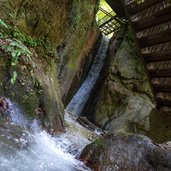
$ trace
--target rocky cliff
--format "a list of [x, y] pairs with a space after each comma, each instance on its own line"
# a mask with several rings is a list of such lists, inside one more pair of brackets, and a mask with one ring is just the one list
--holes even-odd
[[63, 122], [64, 114], [64, 109], [62, 101], [68, 93], [74, 78], [81, 77], [84, 64], [89, 53], [93, 51], [97, 38], [99, 34], [95, 22], [95, 15], [97, 2], [88, 0], [84, 2], [77, 0], [58, 1], [52, 0], [47, 1], [17, 0], [18, 1], [2, 0], [0, 4], [1, 9], [0, 14], [1, 19], [0, 24], [1, 29], [0, 50], [0, 76], [1, 80], [0, 87], [0, 96], [5, 96], [18, 103], [22, 107], [24, 112], [30, 117], [35, 117], [35, 115], [46, 120], [46, 126], [56, 132], [64, 130]]

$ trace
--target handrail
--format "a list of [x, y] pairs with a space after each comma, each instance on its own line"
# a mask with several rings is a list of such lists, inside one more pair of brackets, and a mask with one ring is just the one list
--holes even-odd
[[125, 23], [123, 22], [125, 21], [117, 17], [117, 15], [113, 15], [111, 14], [115, 12], [113, 11], [107, 12], [106, 10], [100, 7], [99, 6], [99, 10], [105, 14], [105, 16], [101, 18], [98, 22], [99, 27], [102, 32], [106, 35], [107, 35], [114, 32], [118, 31], [119, 27], [120, 29], [121, 24]]

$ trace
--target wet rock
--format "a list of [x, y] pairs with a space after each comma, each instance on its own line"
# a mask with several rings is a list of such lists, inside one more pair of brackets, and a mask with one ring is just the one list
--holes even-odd
[[[114, 132], [120, 129], [123, 129], [129, 132], [137, 132], [139, 129], [143, 131], [149, 131], [149, 115], [151, 111], [154, 106], [153, 98], [149, 83], [144, 66], [143, 62], [141, 61], [140, 56], [135, 48], [135, 42], [132, 35], [132, 30], [128, 27], [124, 34], [122, 43], [115, 53], [113, 50], [117, 45], [111, 42], [110, 45], [115, 47], [110, 47], [109, 56], [110, 64], [105, 79], [104, 83], [98, 96], [96, 100], [96, 105], [94, 108], [95, 110], [93, 118], [93, 122], [103, 128], [109, 131]], [[115, 39], [111, 40], [115, 42]]]
[[65, 121], [66, 133], [62, 134], [62, 137], [66, 137], [69, 141], [70, 144], [71, 142], [71, 146], [66, 150], [73, 154], [76, 154], [76, 157], [79, 157], [80, 154], [85, 146], [85, 145], [89, 144], [93, 141], [98, 137], [99, 137], [99, 134], [98, 134], [94, 131], [91, 130], [84, 125], [80, 125], [80, 120], [74, 115], [65, 111]]
[[171, 140], [170, 136], [171, 138], [171, 112], [167, 111], [163, 111], [161, 108], [161, 110], [153, 109], [151, 113], [150, 114], [149, 120], [150, 122], [150, 128], [147, 134], [151, 139], [157, 143], [162, 143], [166, 141], [170, 141]]
[[29, 136], [25, 128], [19, 126], [14, 124], [15, 123], [7, 122], [9, 121], [0, 120], [0, 147], [1, 155], [3, 152], [4, 156], [6, 154], [12, 153], [20, 149], [26, 148], [28, 146], [29, 140]]
[[0, 97], [0, 113], [4, 113], [9, 107], [8, 103], [5, 97]]
[[80, 157], [81, 161], [82, 161], [89, 167], [94, 171], [148, 171], [153, 171], [157, 170], [162, 171], [169, 171], [171, 168], [171, 149], [169, 145], [160, 144], [162, 145], [155, 144], [147, 137], [142, 135], [134, 134], [121, 134], [117, 135], [108, 135], [102, 138], [98, 139], [91, 144], [87, 145], [83, 151]]

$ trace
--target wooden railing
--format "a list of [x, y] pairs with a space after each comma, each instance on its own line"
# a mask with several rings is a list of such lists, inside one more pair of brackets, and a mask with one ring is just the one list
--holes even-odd
[[113, 11], [111, 11], [109, 12], [100, 7], [99, 10], [105, 14], [105, 16], [98, 21], [98, 24], [101, 31], [106, 35], [108, 35], [112, 33], [116, 33], [120, 28], [120, 27], [125, 21], [123, 19], [119, 19], [116, 15], [114, 15]]

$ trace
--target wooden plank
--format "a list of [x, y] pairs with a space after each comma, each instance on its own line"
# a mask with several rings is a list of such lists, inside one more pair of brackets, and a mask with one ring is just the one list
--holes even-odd
[[156, 93], [156, 97], [157, 103], [159, 107], [164, 106], [169, 106], [170, 108], [171, 104], [171, 93], [159, 92], [161, 93]]
[[171, 49], [161, 52], [155, 52], [146, 54], [142, 54], [143, 57], [145, 62], [148, 63], [153, 62], [166, 61], [171, 60]]
[[151, 78], [165, 77], [171, 77], [171, 69], [165, 69], [159, 70], [155, 69], [157, 70], [148, 70], [149, 74]]
[[159, 93], [160, 92], [171, 93], [171, 86], [169, 87], [162, 86], [158, 85], [155, 85], [153, 84], [154, 91]]
[[145, 47], [161, 43], [165, 43], [166, 42], [171, 41], [171, 28], [170, 30], [166, 30], [156, 34], [157, 35], [153, 35], [145, 37], [138, 39], [138, 41], [141, 47]]
[[169, 21], [171, 20], [171, 7], [167, 8], [162, 11], [160, 11], [154, 15], [149, 17], [149, 18], [139, 20], [134, 22], [133, 20], [132, 22], [133, 26], [134, 26], [136, 31], [138, 31], [149, 28], [150, 27], [160, 24], [164, 22]]
[[114, 16], [111, 14], [112, 12], [113, 11], [109, 12], [104, 9], [100, 7], [99, 6], [99, 10], [103, 12], [105, 14], [111, 18], [112, 17]]
[[133, 3], [127, 4], [126, 5], [126, 6], [128, 10], [128, 11], [130, 14], [134, 14], [144, 10], [154, 5], [163, 1], [164, 0], [145, 0], [145, 2], [140, 4], [138, 4], [134, 1], [131, 2]]
[[164, 107], [162, 106], [171, 107], [171, 101], [163, 100], [157, 99], [157, 108]]

